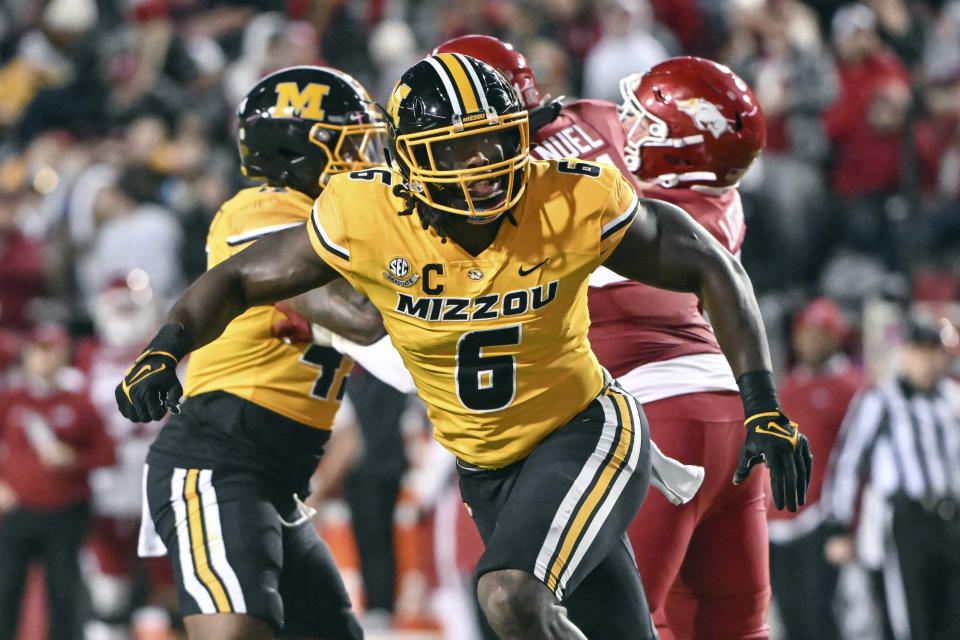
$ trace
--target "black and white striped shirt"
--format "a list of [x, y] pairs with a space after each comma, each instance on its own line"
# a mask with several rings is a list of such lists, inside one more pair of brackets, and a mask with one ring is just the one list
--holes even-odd
[[929, 394], [913, 390], [904, 380], [895, 380], [874, 386], [862, 392], [851, 405], [841, 430], [839, 443], [831, 458], [831, 469], [825, 484], [824, 499], [829, 519], [847, 525], [853, 520], [861, 484], [867, 480], [886, 498], [899, 493], [919, 502], [937, 501], [948, 498], [960, 502], [960, 386], [945, 378]]

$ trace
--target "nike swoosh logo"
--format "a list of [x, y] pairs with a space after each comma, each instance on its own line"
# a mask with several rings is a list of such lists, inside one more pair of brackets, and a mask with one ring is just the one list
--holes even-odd
[[767, 427], [768, 430], [775, 430], [787, 436], [792, 436], [792, 431], [788, 429], [784, 426], [780, 424], [773, 421], [769, 421]]
[[[146, 364], [130, 379], [129, 384], [132, 386], [136, 384], [149, 374], [152, 370], [152, 365]], [[162, 369], [165, 365], [161, 365], [161, 369], [158, 369], [158, 371]]]
[[128, 399], [132, 401], [130, 397], [129, 390], [134, 386], [153, 374], [160, 372], [166, 369], [166, 363], [162, 363], [159, 367], [155, 369], [149, 364], [144, 364], [129, 381], [123, 380], [121, 385]]
[[519, 267], [518, 272], [520, 276], [525, 276], [529, 274], [543, 266], [550, 258], [544, 260], [536, 265], [528, 269], [524, 269], [522, 265]]
[[[766, 426], [758, 425], [754, 428], [757, 433], [779, 437], [788, 440], [795, 448], [798, 438], [798, 431], [794, 430], [792, 431], [785, 426], [770, 420]], [[791, 421], [790, 426], [795, 426]]]

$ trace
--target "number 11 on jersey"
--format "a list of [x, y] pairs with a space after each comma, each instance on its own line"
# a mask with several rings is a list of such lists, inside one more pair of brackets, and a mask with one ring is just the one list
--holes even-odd
[[[310, 394], [313, 397], [326, 400], [330, 398], [331, 388], [337, 378], [337, 373], [342, 364], [344, 356], [333, 348], [314, 344], [309, 346], [299, 360], [305, 364], [320, 369], [319, 374], [315, 381]], [[335, 396], [338, 401], [342, 399], [345, 392], [347, 376], [342, 376]]]

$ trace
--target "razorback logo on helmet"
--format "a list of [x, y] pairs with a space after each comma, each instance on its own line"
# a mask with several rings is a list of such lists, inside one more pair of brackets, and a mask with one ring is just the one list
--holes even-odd
[[726, 132], [734, 132], [729, 122], [722, 114], [718, 106], [703, 98], [690, 98], [676, 101], [677, 108], [682, 112], [690, 116], [697, 128], [701, 130], [709, 131], [716, 139]]
[[283, 82], [276, 85], [277, 102], [273, 113], [277, 116], [286, 117], [299, 116], [316, 120], [324, 120], [325, 113], [321, 106], [324, 98], [330, 91], [330, 86], [310, 82], [302, 91], [295, 82]]

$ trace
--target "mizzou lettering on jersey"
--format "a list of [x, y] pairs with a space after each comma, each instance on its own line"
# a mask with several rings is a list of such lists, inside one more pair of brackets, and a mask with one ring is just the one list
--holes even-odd
[[[497, 468], [525, 457], [545, 436], [581, 411], [602, 390], [603, 375], [587, 341], [588, 316], [585, 296], [588, 276], [616, 246], [640, 206], [632, 187], [612, 166], [580, 163], [532, 162], [526, 194], [514, 212], [517, 225], [505, 221], [492, 244], [477, 256], [423, 228], [415, 215], [399, 216], [405, 204], [384, 181], [335, 176], [315, 204], [307, 230], [316, 252], [373, 302], [383, 315], [385, 325], [427, 405], [437, 439], [460, 458], [482, 467]], [[411, 287], [402, 286], [416, 274], [420, 277]]]
[[545, 285], [539, 285], [533, 288], [510, 291], [502, 295], [497, 293], [482, 296], [472, 299], [437, 297], [425, 297], [417, 298], [398, 291], [395, 312], [430, 321], [453, 321], [457, 322], [491, 320], [506, 316], [517, 316], [532, 311], [538, 311], [556, 299], [559, 280], [555, 280]]
[[[186, 371], [185, 386], [187, 397], [217, 391], [228, 392], [295, 421], [321, 429], [330, 429], [344, 391], [353, 362], [332, 348], [302, 343], [288, 344], [272, 336], [271, 327], [284, 316], [273, 305], [253, 307], [231, 322], [220, 337], [191, 354]], [[223, 205], [211, 224], [207, 239], [208, 268], [211, 268], [265, 235], [305, 223], [310, 214], [311, 199], [298, 191], [263, 186], [243, 190]]]

